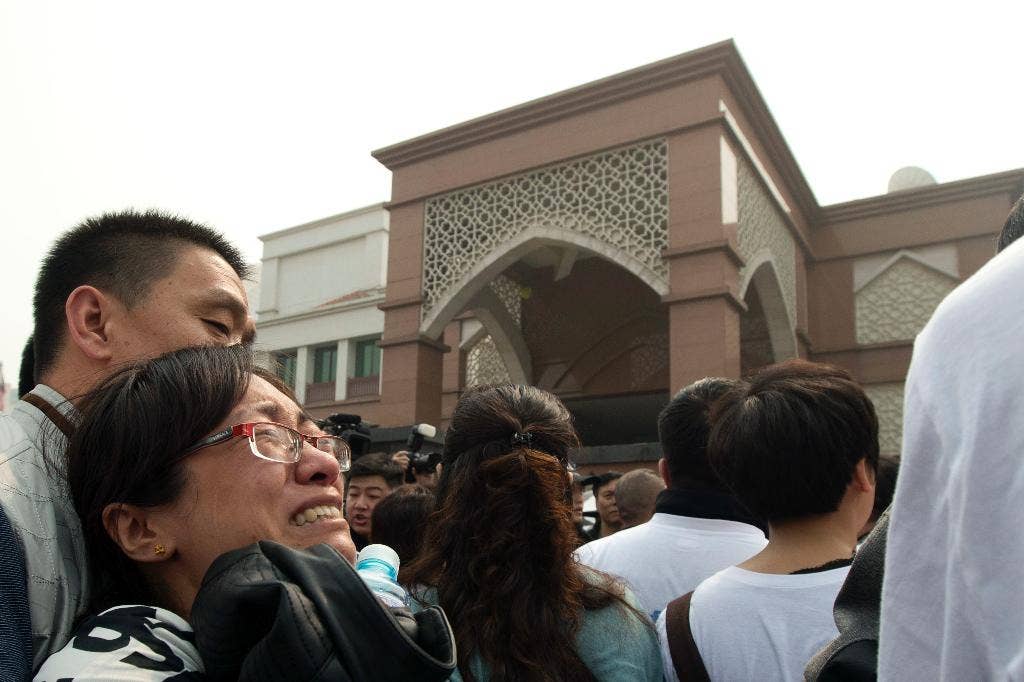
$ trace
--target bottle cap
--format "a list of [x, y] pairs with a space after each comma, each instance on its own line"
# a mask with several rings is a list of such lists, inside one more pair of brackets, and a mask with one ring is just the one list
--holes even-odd
[[366, 546], [358, 553], [356, 561], [357, 565], [362, 561], [370, 559], [377, 560], [387, 564], [397, 571], [400, 566], [400, 558], [396, 551], [387, 545], [379, 544], [371, 544]]

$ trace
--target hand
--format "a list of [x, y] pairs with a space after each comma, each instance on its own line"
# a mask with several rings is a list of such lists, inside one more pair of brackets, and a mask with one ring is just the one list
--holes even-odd
[[392, 454], [392, 462], [399, 465], [403, 471], [407, 469], [409, 465], [410, 459], [408, 451], [400, 451]]

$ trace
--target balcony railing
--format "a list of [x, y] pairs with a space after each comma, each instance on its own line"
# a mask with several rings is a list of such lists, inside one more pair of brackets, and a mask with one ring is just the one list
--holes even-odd
[[306, 395], [306, 403], [318, 402], [334, 401], [335, 397], [335, 381], [323, 382], [307, 384]]
[[347, 379], [347, 395], [347, 399], [375, 396], [379, 395], [380, 378], [379, 374], [362, 377], [352, 377]]

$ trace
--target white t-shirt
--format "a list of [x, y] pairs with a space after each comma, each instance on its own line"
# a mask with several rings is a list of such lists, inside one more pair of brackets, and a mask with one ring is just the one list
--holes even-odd
[[903, 680], [1024, 679], [1024, 513], [1024, 294], [1024, 238], [997, 256], [944, 300], [916, 341], [906, 386], [901, 468], [891, 511], [881, 608], [878, 679]]
[[66, 680], [76, 682], [97, 682], [115, 680], [130, 680], [144, 682], [158, 682], [170, 679], [179, 680], [202, 679], [203, 665], [194, 643], [193, 632], [189, 624], [176, 614], [161, 608], [138, 605], [129, 605], [111, 608], [83, 622], [65, 647], [48, 658], [34, 678], [35, 682]]
[[[691, 597], [690, 626], [694, 641], [711, 680], [733, 681], [750, 680], [802, 680], [805, 665], [816, 652], [839, 634], [833, 619], [833, 606], [836, 596], [850, 568], [846, 567], [800, 575], [784, 575], [757, 573], [736, 567], [727, 568], [701, 583]], [[666, 676], [668, 682], [678, 682], [669, 652], [664, 613], [657, 624]]]
[[735, 521], [694, 518], [658, 512], [646, 523], [585, 544], [576, 551], [581, 563], [621, 578], [631, 587], [643, 609], [652, 614], [659, 612], [672, 600], [693, 590], [701, 581], [726, 567], [741, 563], [761, 551], [768, 544], [763, 532], [754, 526]]

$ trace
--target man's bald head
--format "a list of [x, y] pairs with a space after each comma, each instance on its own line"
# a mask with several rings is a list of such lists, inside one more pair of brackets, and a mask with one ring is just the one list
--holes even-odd
[[650, 469], [636, 469], [625, 474], [619, 479], [615, 493], [616, 503], [625, 528], [646, 523], [653, 516], [657, 496], [666, 487], [660, 475]]

